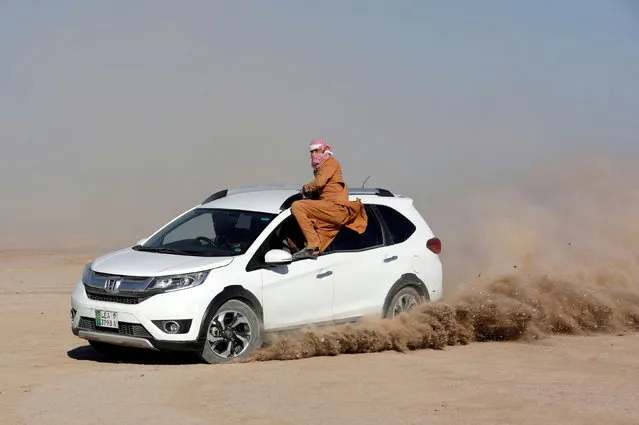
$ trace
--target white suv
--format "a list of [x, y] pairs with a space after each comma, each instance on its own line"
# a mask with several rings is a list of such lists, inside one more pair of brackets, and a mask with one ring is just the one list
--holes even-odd
[[302, 197], [299, 186], [258, 186], [224, 190], [213, 194], [202, 203], [182, 214], [136, 245], [102, 256], [86, 266], [81, 279], [71, 297], [72, 332], [100, 351], [111, 354], [117, 345], [162, 350], [195, 350], [207, 363], [221, 363], [249, 356], [252, 351], [262, 345], [264, 334], [312, 325], [334, 324], [355, 321], [366, 315], [391, 317], [421, 302], [439, 300], [442, 295], [442, 265], [439, 258], [441, 243], [415, 208], [412, 199], [395, 195], [384, 189], [350, 189], [350, 199], [360, 198], [365, 205], [369, 220], [367, 230], [361, 235], [344, 227], [329, 248], [316, 259], [293, 260], [287, 243], [288, 237], [300, 248], [305, 238], [290, 211], [291, 204]]

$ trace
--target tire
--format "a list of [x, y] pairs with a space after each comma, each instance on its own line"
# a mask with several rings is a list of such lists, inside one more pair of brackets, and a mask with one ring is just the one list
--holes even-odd
[[205, 331], [206, 338], [199, 356], [208, 364], [221, 364], [248, 358], [254, 350], [262, 345], [262, 325], [255, 311], [249, 304], [237, 299], [233, 299], [226, 302], [207, 318]]
[[388, 305], [388, 307], [384, 315], [385, 318], [392, 318], [404, 312], [408, 312], [418, 305], [428, 300], [415, 286], [407, 285], [400, 288], [391, 299]]

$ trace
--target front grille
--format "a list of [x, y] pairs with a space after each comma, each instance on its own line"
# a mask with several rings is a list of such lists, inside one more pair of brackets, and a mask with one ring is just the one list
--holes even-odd
[[92, 300], [108, 302], [126, 304], [137, 304], [147, 299], [149, 297], [136, 297], [118, 296], [99, 294], [86, 291], [88, 298]]
[[112, 333], [127, 336], [147, 338], [152, 338], [152, 336], [143, 325], [135, 323], [121, 322], [118, 323], [119, 327], [118, 329], [99, 327], [96, 326], [95, 319], [86, 317], [81, 317], [79, 321], [78, 330], [95, 331], [107, 333]]
[[88, 298], [92, 300], [124, 304], [138, 304], [157, 294], [146, 292], [141, 292], [137, 293], [131, 292], [127, 292], [120, 295], [116, 295], [106, 294], [104, 290], [90, 286], [85, 284], [85, 290]]

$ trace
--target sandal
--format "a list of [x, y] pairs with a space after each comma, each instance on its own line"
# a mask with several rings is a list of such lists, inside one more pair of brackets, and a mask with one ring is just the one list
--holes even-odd
[[292, 255], [293, 260], [304, 259], [317, 259], [317, 258], [319, 254], [319, 249], [317, 248], [310, 248], [306, 247]]

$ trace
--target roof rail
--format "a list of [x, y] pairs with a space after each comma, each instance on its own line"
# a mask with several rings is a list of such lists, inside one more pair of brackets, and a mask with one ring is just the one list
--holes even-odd
[[395, 195], [390, 191], [386, 189], [382, 188], [349, 188], [349, 195], [375, 195], [385, 197], [394, 197]]
[[[205, 204], [213, 201], [233, 194], [259, 191], [266, 190], [290, 190], [299, 191], [302, 189], [302, 185], [289, 184], [273, 184], [269, 185], [262, 185], [246, 186], [220, 190], [212, 194], [200, 204]], [[395, 195], [387, 189], [381, 188], [349, 188], [349, 195], [375, 195], [385, 197], [394, 197]], [[291, 206], [290, 205], [299, 195], [301, 200], [301, 195], [295, 194], [285, 201], [281, 209], [285, 209]]]
[[[349, 195], [375, 195], [383, 197], [395, 197], [395, 195], [390, 191], [386, 189], [382, 188], [349, 188]], [[280, 210], [284, 210], [290, 208], [293, 202], [303, 199], [302, 193], [298, 193], [291, 196], [280, 206]]]
[[276, 184], [271, 185], [264, 185], [246, 186], [227, 189], [221, 190], [212, 194], [201, 203], [205, 204], [213, 201], [233, 194], [251, 192], [265, 190], [293, 190], [300, 191], [303, 185]]

